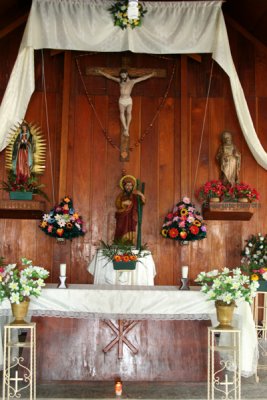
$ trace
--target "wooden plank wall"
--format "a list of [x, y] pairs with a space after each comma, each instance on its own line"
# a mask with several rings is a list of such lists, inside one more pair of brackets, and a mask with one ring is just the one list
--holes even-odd
[[[123, 170], [145, 181], [147, 202], [144, 208], [143, 223], [143, 241], [147, 242], [153, 254], [157, 270], [155, 285], [171, 285], [179, 283], [181, 266], [187, 263], [190, 267], [189, 275], [192, 284], [198, 272], [216, 267], [239, 265], [241, 250], [248, 235], [259, 232], [266, 233], [267, 211], [267, 174], [256, 162], [249, 151], [240, 129], [233, 104], [228, 78], [218, 65], [214, 64], [206, 118], [203, 125], [212, 62], [209, 55], [202, 55], [201, 63], [189, 58], [182, 64], [180, 55], [156, 56], [126, 53], [110, 54], [83, 54], [71, 52], [70, 97], [67, 123], [68, 129], [66, 181], [66, 191], [73, 199], [75, 209], [85, 218], [87, 234], [62, 246], [39, 230], [37, 221], [27, 220], [0, 220], [1, 239], [0, 254], [12, 263], [22, 256], [30, 258], [38, 265], [46, 266], [51, 272], [50, 281], [57, 282], [60, 262], [67, 262], [68, 281], [74, 283], [92, 283], [92, 278], [86, 270], [88, 264], [96, 250], [99, 239], [112, 241], [114, 229], [114, 200], [119, 189], [118, 184]], [[235, 143], [242, 154], [241, 179], [257, 188], [261, 195], [261, 207], [249, 222], [207, 221], [208, 238], [183, 248], [176, 242], [162, 238], [159, 233], [165, 215], [183, 195], [189, 195], [200, 208], [193, 192], [206, 180], [218, 178], [219, 174], [215, 156], [220, 143], [220, 134], [224, 129], [233, 132]], [[36, 90], [31, 100], [26, 117], [29, 122], [33, 121], [41, 126], [48, 143], [46, 172], [41, 179], [51, 200], [47, 205], [47, 211], [53, 206], [53, 197], [58, 200], [59, 195], [61, 134], [64, 78], [64, 52], [52, 56], [49, 50], [44, 50], [46, 97], [42, 84], [41, 52], [36, 50]], [[142, 68], [161, 68], [166, 70], [167, 78], [154, 78], [138, 84], [133, 91], [133, 117], [130, 134], [131, 145], [137, 143], [140, 136], [150, 124], [166, 92], [174, 63], [175, 74], [163, 106], [156, 120], [141, 144], [133, 147], [129, 162], [122, 163], [119, 159], [119, 152], [107, 142], [99, 121], [118, 146], [120, 128], [118, 106], [119, 89], [117, 84], [102, 77], [85, 75], [86, 67], [121, 67], [125, 54], [130, 66]], [[233, 58], [244, 90], [255, 126], [262, 144], [267, 148], [267, 119], [266, 115], [267, 99], [267, 50], [258, 49], [240, 34], [229, 28], [229, 34]], [[2, 98], [17, 52], [22, 32], [18, 30], [0, 41], [1, 66], [0, 83], [0, 95]], [[90, 106], [76, 67], [76, 59], [80, 64], [86, 86], [94, 108]], [[0, 178], [6, 178], [3, 151], [0, 155]], [[187, 78], [181, 87], [181, 71], [185, 64]], [[7, 193], [0, 191], [0, 198], [7, 199]], [[187, 109], [187, 115], [181, 114], [181, 109]], [[48, 113], [45, 106], [47, 101]]]

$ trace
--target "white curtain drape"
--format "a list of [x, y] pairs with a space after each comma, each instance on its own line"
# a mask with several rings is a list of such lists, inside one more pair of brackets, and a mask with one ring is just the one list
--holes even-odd
[[116, 0], [33, 0], [30, 13], [20, 48], [0, 109], [0, 151], [6, 147], [8, 134], [13, 125], [24, 118], [30, 98], [35, 89], [34, 74], [34, 49], [50, 48], [54, 49], [108, 52], [119, 52], [128, 50], [138, 53], [167, 54], [196, 53], [212, 53], [212, 57], [223, 69], [229, 77], [238, 118], [243, 134], [254, 157], [263, 168], [267, 169], [267, 154], [260, 143], [253, 124], [242, 88], [233, 63], [220, 1], [182, 2], [177, 3], [169, 2], [145, 2], [146, 12], [141, 28], [123, 30], [113, 25], [113, 21], [108, 9]]

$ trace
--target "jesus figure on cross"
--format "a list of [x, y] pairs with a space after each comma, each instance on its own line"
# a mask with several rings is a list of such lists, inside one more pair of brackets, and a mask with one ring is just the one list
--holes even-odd
[[120, 118], [123, 130], [123, 135], [129, 136], [129, 129], [132, 117], [132, 102], [131, 93], [134, 85], [139, 82], [143, 81], [155, 76], [155, 72], [136, 78], [130, 78], [127, 70], [122, 68], [119, 74], [119, 77], [115, 77], [101, 70], [96, 71], [107, 78], [119, 83], [120, 87], [120, 95], [119, 102]]

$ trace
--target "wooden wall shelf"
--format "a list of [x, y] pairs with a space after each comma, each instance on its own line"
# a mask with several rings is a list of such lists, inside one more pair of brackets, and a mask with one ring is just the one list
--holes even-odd
[[204, 220], [224, 220], [243, 221], [247, 221], [251, 219], [255, 211], [260, 205], [256, 203], [226, 203], [220, 202], [222, 203], [204, 203], [202, 206], [202, 212]]
[[40, 201], [24, 200], [0, 200], [0, 218], [9, 219], [41, 219], [42, 215], [45, 210], [45, 202]]

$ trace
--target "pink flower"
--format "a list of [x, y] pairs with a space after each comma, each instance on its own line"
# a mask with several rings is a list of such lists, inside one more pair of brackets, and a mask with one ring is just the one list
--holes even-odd
[[190, 204], [191, 203], [190, 198], [186, 197], [185, 198], [184, 196], [182, 201], [186, 204]]

